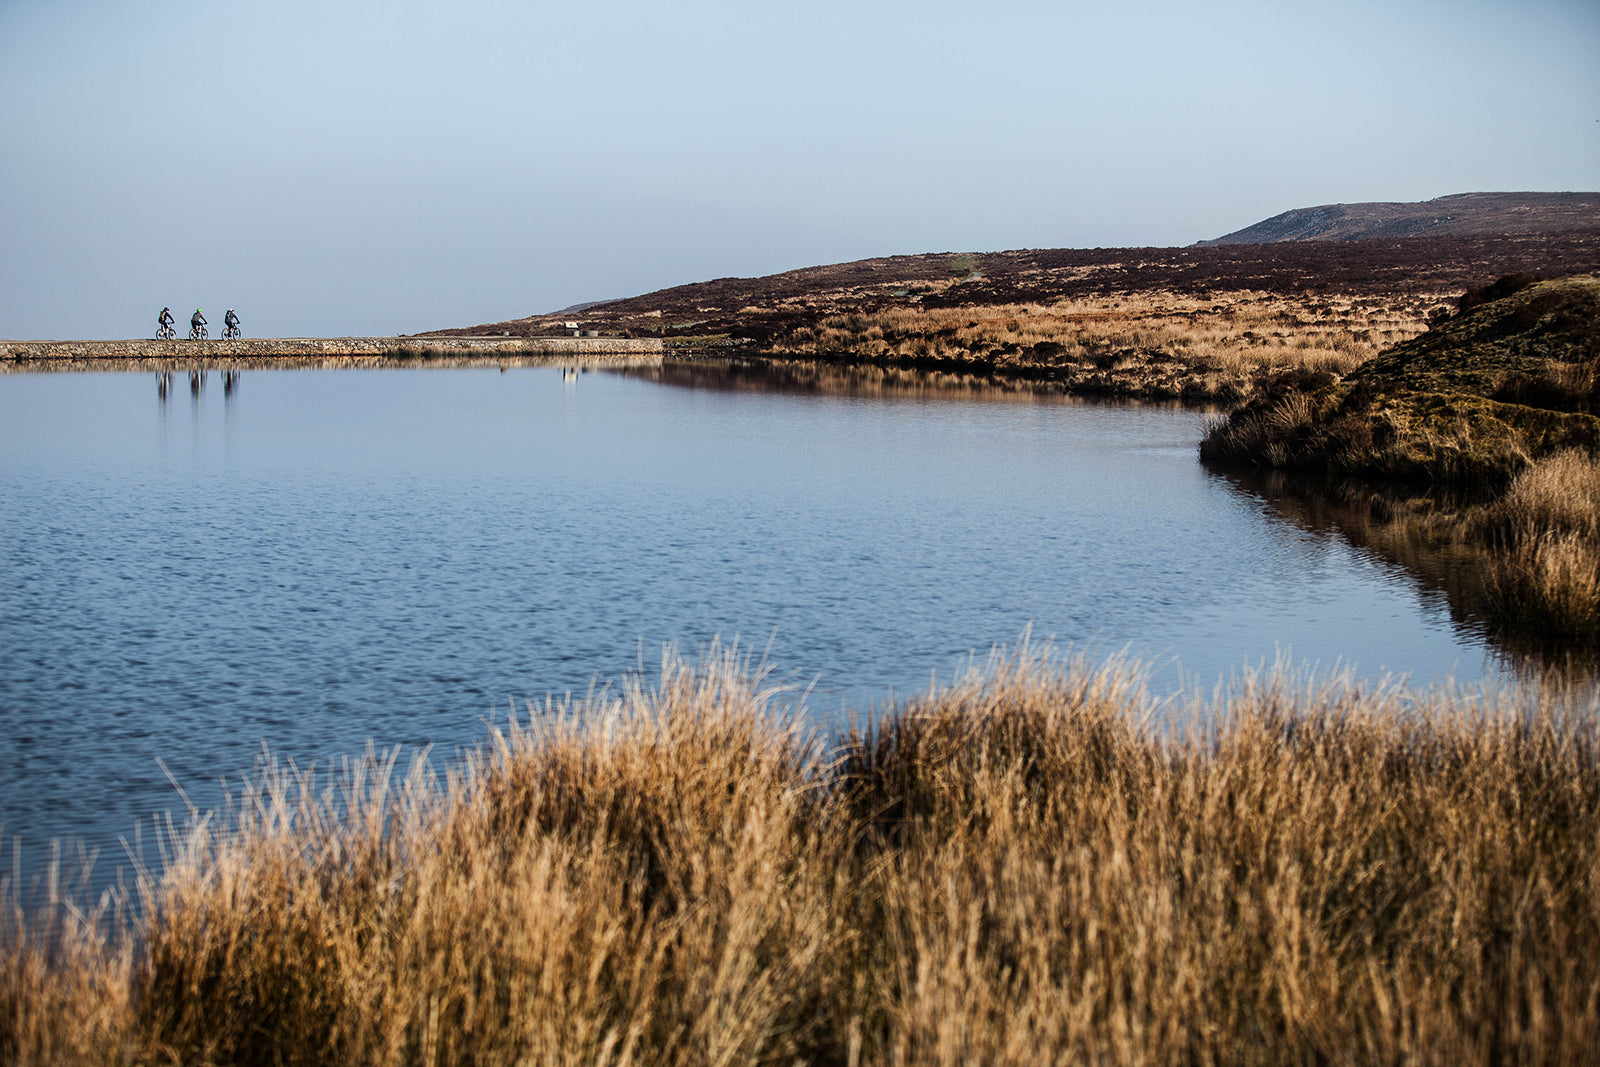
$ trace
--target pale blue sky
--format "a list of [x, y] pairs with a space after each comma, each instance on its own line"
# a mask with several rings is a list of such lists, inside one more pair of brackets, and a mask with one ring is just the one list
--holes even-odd
[[1299, 205], [1416, 199], [1473, 190], [1600, 189], [1600, 6], [1591, 2], [1179, 3], [692, 3], [297, 0], [0, 0], [0, 337], [144, 337], [159, 309], [239, 309], [250, 335], [386, 334], [499, 320], [686, 282], [898, 253], [1028, 247], [1190, 244]]

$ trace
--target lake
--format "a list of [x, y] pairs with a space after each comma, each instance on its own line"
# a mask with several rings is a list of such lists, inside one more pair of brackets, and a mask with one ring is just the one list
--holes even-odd
[[1502, 660], [1475, 625], [1452, 620], [1443, 596], [1331, 530], [1303, 522], [1196, 461], [1206, 414], [1182, 408], [1103, 404], [896, 376], [674, 364], [659, 370], [581, 373], [557, 367], [244, 371], [227, 386], [215, 370], [194, 392], [181, 372], [164, 399], [151, 372], [0, 375], [0, 822], [33, 858], [56, 836], [83, 839], [115, 863], [119, 839], [180, 803], [174, 781], [203, 807], [218, 802], [220, 780], [239, 781], [264, 750], [301, 763], [395, 745], [471, 746], [513, 707], [657, 670], [666, 644], [692, 657], [714, 639], [737, 642], [798, 688], [821, 725], [943, 678], [1025, 632], [1102, 657], [1123, 649], [1153, 662], [1156, 687], [1211, 686], [1228, 674], [1290, 652], [1298, 664], [1347, 667], [1372, 678], [1399, 671], [1417, 684], [1491, 679]]

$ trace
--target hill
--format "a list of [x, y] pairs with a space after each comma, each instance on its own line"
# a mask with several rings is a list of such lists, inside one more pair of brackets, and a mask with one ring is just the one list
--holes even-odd
[[1574, 447], [1594, 453], [1600, 445], [1600, 279], [1590, 276], [1543, 281], [1513, 276], [1461, 297], [1462, 310], [1425, 333], [1371, 359], [1343, 379], [1306, 394], [1263, 395], [1233, 413], [1227, 425], [1215, 427], [1201, 448], [1204, 458], [1266, 466], [1323, 470], [1338, 474], [1434, 480], [1503, 483], [1532, 460]]
[[1506, 274], [1530, 271], [1552, 276], [1600, 270], [1600, 217], [1586, 230], [1557, 233], [1148, 248], [1030, 249], [990, 253], [938, 253], [878, 258], [794, 270], [757, 278], [720, 278], [551, 313], [430, 332], [429, 336], [470, 335], [563, 336], [566, 322], [576, 319], [604, 336], [719, 337], [757, 351], [784, 346], [800, 330], [813, 329], [835, 316], [1031, 304], [1157, 294], [1206, 298], [1214, 294], [1247, 292], [1297, 298], [1333, 296], [1413, 304], [1441, 300]]
[[1555, 276], [1600, 271], [1600, 228], [1558, 233], [1248, 244], [1176, 248], [1046, 249], [888, 257], [790, 271], [764, 277], [716, 279], [562, 312], [435, 332], [431, 335], [563, 336], [572, 321], [602, 337], [660, 337], [669, 347], [846, 364], [873, 364], [1030, 381], [1077, 394], [1238, 403], [1284, 376], [1344, 375], [1375, 354], [1417, 334], [1463, 290], [1516, 271]]
[[1294, 209], [1221, 237], [1198, 243], [1202, 246], [1473, 235], [1548, 233], [1600, 226], [1600, 193], [1480, 192], [1448, 195], [1422, 202], [1381, 202], [1325, 205]]

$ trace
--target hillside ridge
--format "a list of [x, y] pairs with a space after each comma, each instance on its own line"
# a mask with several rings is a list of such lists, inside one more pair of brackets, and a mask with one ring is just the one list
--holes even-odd
[[1546, 233], [1600, 226], [1600, 192], [1472, 192], [1446, 195], [1422, 202], [1378, 202], [1329, 204], [1292, 209], [1220, 237], [1196, 243], [1200, 246], [1443, 236]]

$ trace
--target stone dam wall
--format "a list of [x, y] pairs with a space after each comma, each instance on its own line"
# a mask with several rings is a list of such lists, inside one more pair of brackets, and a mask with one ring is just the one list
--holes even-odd
[[481, 337], [363, 337], [359, 338], [256, 338], [200, 341], [139, 339], [103, 341], [0, 341], [0, 370], [96, 369], [177, 366], [396, 366], [422, 362], [455, 365], [566, 362], [658, 363], [664, 350], [661, 339]]

